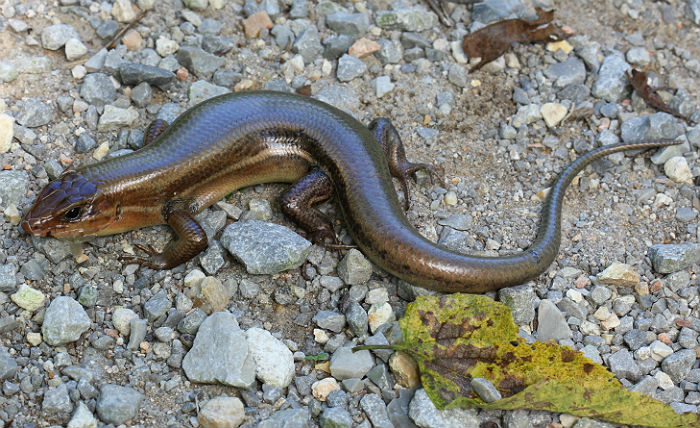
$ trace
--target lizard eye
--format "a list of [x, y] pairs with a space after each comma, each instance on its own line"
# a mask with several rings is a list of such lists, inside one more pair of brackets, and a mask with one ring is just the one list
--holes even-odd
[[82, 211], [82, 207], [78, 206], [72, 208], [65, 213], [64, 216], [65, 219], [70, 221], [78, 219], [80, 216]]

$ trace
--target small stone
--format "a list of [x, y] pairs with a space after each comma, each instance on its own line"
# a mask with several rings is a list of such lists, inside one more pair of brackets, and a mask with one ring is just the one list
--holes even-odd
[[319, 417], [319, 421], [321, 428], [353, 428], [353, 420], [348, 410], [341, 407], [330, 407], [325, 409]]
[[312, 25], [300, 32], [292, 47], [293, 52], [301, 55], [306, 63], [311, 63], [323, 52], [323, 48], [321, 44], [320, 36], [315, 25]]
[[[206, 9], [210, 1], [206, 0], [185, 0], [183, 2], [186, 7], [195, 10], [202, 10]], [[213, 8], [215, 3], [213, 0], [212, 2], [212, 6]], [[221, 7], [220, 5], [217, 9]]]
[[[417, 426], [433, 428], [442, 427], [476, 427], [480, 426], [480, 421], [478, 417], [478, 413], [476, 409], [462, 409], [438, 410], [432, 402], [423, 388], [417, 390], [409, 406], [409, 416]], [[514, 426], [509, 424], [509, 428]], [[528, 425], [518, 425], [519, 427]]]
[[256, 428], [311, 428], [310, 419], [311, 414], [307, 408], [298, 408], [296, 409], [290, 409], [278, 411], [276, 412], [269, 418], [260, 422]]
[[48, 388], [44, 395], [42, 405], [42, 412], [47, 420], [54, 420], [63, 421], [67, 420], [73, 408], [66, 384], [61, 384], [58, 386]]
[[362, 378], [374, 365], [373, 358], [368, 350], [363, 350], [353, 353], [351, 346], [338, 348], [333, 354], [330, 361], [330, 371], [332, 376], [336, 379], [341, 380], [353, 378]]
[[670, 376], [675, 383], [679, 383], [683, 379], [684, 379], [691, 369], [697, 358], [695, 350], [687, 349], [682, 349], [672, 354], [663, 360], [661, 366], [663, 371]]
[[318, 381], [314, 382], [311, 387], [313, 396], [321, 402], [325, 402], [328, 396], [331, 392], [336, 390], [340, 390], [340, 386], [336, 380], [332, 377], [328, 377]]
[[654, 270], [659, 273], [666, 274], [683, 270], [695, 264], [700, 264], [700, 244], [690, 243], [685, 244], [658, 244], [653, 246], [648, 249], [648, 255], [651, 260]]
[[372, 265], [361, 252], [355, 249], [351, 249], [341, 261], [338, 265], [338, 274], [345, 283], [351, 285], [362, 284], [366, 282], [370, 279], [372, 271]]
[[566, 115], [567, 111], [566, 107], [561, 104], [557, 103], [547, 103], [542, 105], [540, 112], [548, 127], [553, 127], [559, 124]]
[[135, 108], [131, 107], [125, 109], [110, 105], [106, 105], [103, 113], [98, 122], [98, 130], [101, 132], [116, 131], [123, 127], [130, 127], [140, 116], [138, 112]]
[[395, 319], [393, 309], [389, 303], [385, 302], [376, 303], [371, 306], [368, 312], [368, 321], [371, 333], [375, 333], [380, 326]]
[[686, 159], [681, 156], [674, 156], [664, 163], [664, 172], [669, 178], [675, 182], [680, 183], [692, 184], [693, 176]]
[[372, 423], [372, 426], [376, 428], [394, 428], [393, 424], [390, 420], [386, 409], [386, 405], [379, 395], [375, 394], [365, 394], [360, 401], [360, 406]]
[[637, 48], [632, 48], [627, 51], [626, 56], [627, 61], [631, 64], [638, 66], [642, 68], [646, 67], [651, 61], [651, 57], [648, 51], [644, 48], [640, 47], [635, 47]]
[[568, 339], [572, 337], [572, 333], [564, 316], [559, 310], [554, 303], [547, 299], [543, 299], [540, 303], [538, 310], [538, 340], [544, 342], [545, 342], [551, 339], [556, 340]]
[[628, 83], [625, 73], [629, 71], [630, 67], [625, 60], [620, 54], [616, 53], [608, 56], [604, 59], [598, 72], [598, 76], [592, 88], [592, 93], [595, 97], [602, 98], [607, 101], [612, 102], [617, 102], [621, 101], [625, 94]]
[[404, 352], [400, 351], [392, 353], [389, 359], [389, 365], [395, 377], [398, 384], [406, 388], [413, 388], [420, 385], [420, 377], [417, 364], [414, 359]]
[[23, 309], [32, 312], [38, 309], [44, 305], [45, 297], [41, 291], [34, 289], [25, 284], [21, 284], [18, 290], [10, 296], [12, 301], [18, 306]]
[[239, 327], [235, 317], [231, 314], [226, 312], [218, 312], [209, 316], [200, 326], [192, 347], [183, 360], [182, 366], [188, 378], [193, 382], [212, 383], [218, 383], [243, 388], [248, 388], [255, 382], [255, 360], [249, 354], [249, 346], [245, 334]]
[[498, 390], [489, 380], [482, 378], [473, 378], [471, 381], [470, 386], [479, 397], [486, 402], [489, 403], [500, 400], [502, 396]]
[[119, 74], [122, 82], [126, 85], [133, 86], [145, 82], [151, 85], [158, 86], [164, 86], [171, 82], [175, 79], [175, 75], [171, 71], [161, 68], [147, 65], [132, 63], [124, 63], [119, 66]]
[[67, 428], [97, 428], [98, 424], [96, 419], [85, 403], [81, 401], [79, 402], [75, 411], [70, 421], [67, 426]]
[[330, 330], [336, 333], [340, 333], [345, 325], [345, 317], [341, 314], [337, 312], [325, 310], [321, 310], [313, 317], [313, 321], [321, 328], [325, 329]]
[[120, 307], [115, 310], [112, 316], [112, 323], [122, 336], [127, 337], [130, 335], [130, 324], [133, 319], [137, 319], [138, 315], [134, 311], [130, 309]]
[[106, 384], [101, 387], [101, 392], [96, 404], [96, 410], [99, 417], [103, 422], [119, 425], [136, 418], [140, 406], [144, 396], [132, 388], [110, 384]]
[[59, 296], [53, 300], [45, 312], [44, 319], [42, 326], [42, 335], [47, 344], [54, 346], [66, 344], [78, 340], [82, 334], [89, 329], [91, 325], [91, 321], [84, 309], [78, 302], [71, 298], [66, 296]]
[[649, 345], [651, 356], [655, 361], [660, 362], [673, 353], [673, 349], [667, 345], [660, 341], [656, 340]]
[[516, 113], [512, 119], [512, 126], [516, 128], [516, 129], [523, 125], [527, 125], [532, 123], [542, 118], [542, 115], [540, 106], [536, 104], [530, 104], [519, 107]]
[[286, 227], [256, 220], [237, 222], [226, 227], [220, 239], [221, 244], [236, 258], [244, 264], [249, 273], [262, 274], [272, 274], [300, 266], [306, 258], [311, 249], [311, 243]]
[[54, 104], [48, 105], [37, 99], [30, 98], [20, 104], [20, 110], [16, 117], [17, 123], [23, 126], [30, 128], [42, 126], [48, 124], [53, 118], [55, 114]]
[[258, 38], [262, 29], [270, 29], [273, 27], [273, 23], [266, 11], [263, 10], [258, 12], [251, 15], [243, 21], [245, 36], [249, 39], [254, 39]]
[[359, 58], [369, 55], [380, 50], [381, 46], [377, 42], [367, 39], [363, 37], [351, 45], [348, 51], [349, 55]]
[[205, 277], [199, 284], [200, 292], [197, 301], [202, 310], [209, 314], [216, 312], [223, 311], [229, 303], [229, 299], [226, 292], [225, 288], [220, 280], [215, 277]]
[[336, 12], [326, 16], [326, 25], [333, 31], [339, 34], [346, 34], [356, 39], [362, 36], [367, 30], [370, 24], [370, 23], [367, 13], [358, 13]]
[[113, 5], [111, 11], [112, 16], [119, 22], [129, 22], [133, 21], [136, 17], [136, 12], [130, 0], [116, 0]]
[[355, 336], [361, 337], [367, 332], [368, 324], [368, 317], [367, 313], [359, 303], [353, 301], [349, 304], [345, 313], [345, 317], [349, 328]]
[[609, 266], [602, 272], [598, 274], [598, 279], [605, 284], [620, 286], [634, 286], [639, 283], [640, 277], [638, 272], [631, 266], [626, 264], [615, 262]]
[[57, 50], [64, 46], [69, 39], [80, 39], [80, 36], [72, 26], [64, 24], [56, 24], [44, 28], [41, 33], [41, 43], [43, 48], [51, 50]]
[[66, 42], [65, 47], [65, 53], [67, 61], [73, 61], [79, 59], [87, 53], [87, 48], [79, 39], [75, 38], [71, 38]]
[[211, 75], [218, 69], [224, 65], [225, 59], [207, 52], [198, 47], [190, 46], [183, 46], [178, 50], [176, 55], [178, 62], [187, 68], [191, 72], [200, 77], [206, 77]]
[[343, 54], [338, 61], [337, 74], [337, 78], [342, 82], [348, 82], [367, 73], [367, 65], [363, 61], [356, 57], [347, 54]]
[[528, 324], [535, 318], [536, 296], [533, 288], [522, 284], [522, 286], [503, 288], [499, 290], [499, 300], [511, 309], [514, 322], [520, 325]]
[[293, 357], [291, 351], [280, 341], [272, 336], [270, 332], [259, 328], [254, 327], [249, 329], [246, 333], [249, 349], [249, 354], [256, 364], [256, 377], [266, 384], [282, 388], [286, 388], [290, 383], [295, 373], [295, 367]]
[[0, 380], [4, 380], [11, 379], [16, 375], [18, 366], [17, 361], [4, 350], [0, 352]]
[[208, 400], [202, 407], [198, 415], [199, 422], [202, 428], [236, 428], [245, 420], [244, 406], [240, 399], [235, 397], [220, 396]]
[[621, 349], [609, 357], [608, 362], [611, 371], [618, 377], [627, 379], [631, 381], [637, 381], [641, 379], [642, 373], [639, 367], [633, 358], [631, 353], [626, 349]]

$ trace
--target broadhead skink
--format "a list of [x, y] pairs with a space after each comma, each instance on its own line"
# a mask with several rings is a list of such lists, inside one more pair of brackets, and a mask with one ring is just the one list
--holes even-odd
[[551, 187], [544, 205], [540, 225], [534, 243], [523, 252], [500, 257], [469, 256], [447, 250], [422, 237], [405, 217], [392, 181], [392, 176], [401, 179], [407, 197], [406, 175], [419, 169], [431, 169], [426, 165], [407, 162], [397, 133], [387, 120], [376, 120], [367, 128], [347, 113], [314, 99], [286, 93], [257, 91], [227, 94], [210, 99], [188, 110], [169, 126], [153, 126], [147, 134], [148, 144], [133, 153], [99, 162], [66, 172], [42, 191], [22, 222], [23, 230], [34, 235], [61, 238], [84, 238], [118, 233], [142, 227], [165, 223], [172, 227], [178, 238], [167, 245], [161, 254], [147, 247], [148, 258], [132, 258], [137, 262], [157, 269], [170, 268], [188, 260], [207, 247], [207, 237], [193, 216], [238, 188], [266, 182], [299, 182], [283, 199], [283, 210], [309, 232], [317, 243], [335, 238], [330, 222], [312, 205], [335, 194], [352, 239], [374, 263], [396, 276], [414, 284], [446, 292], [483, 292], [522, 283], [542, 273], [554, 260], [560, 244], [561, 208], [565, 190], [577, 173], [598, 158], [628, 149], [642, 149], [678, 144], [673, 140], [603, 146], [583, 155], [565, 168]]

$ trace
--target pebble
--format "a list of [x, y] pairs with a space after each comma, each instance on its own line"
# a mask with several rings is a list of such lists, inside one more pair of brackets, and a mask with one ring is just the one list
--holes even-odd
[[629, 71], [630, 67], [622, 56], [618, 53], [614, 53], [605, 57], [600, 67], [597, 78], [592, 88], [592, 95], [610, 102], [620, 102], [625, 95], [628, 82], [625, 73]]
[[328, 28], [337, 33], [348, 35], [355, 39], [359, 38], [366, 32], [370, 24], [369, 16], [365, 13], [358, 13], [336, 12], [326, 16], [326, 24]]
[[690, 371], [697, 358], [695, 350], [687, 349], [682, 349], [670, 355], [662, 361], [661, 368], [677, 385]]
[[0, 292], [10, 293], [15, 291], [18, 283], [17, 281], [16, 272], [17, 270], [15, 264], [0, 264]]
[[311, 415], [308, 409], [304, 408], [298, 408], [296, 409], [290, 409], [277, 411], [269, 418], [260, 422], [256, 428], [310, 428], [310, 421]]
[[174, 80], [175, 74], [168, 70], [157, 67], [147, 65], [132, 63], [124, 63], [120, 65], [119, 70], [120, 77], [123, 84], [131, 86], [144, 82], [156, 86], [162, 86], [166, 85]]
[[119, 425], [136, 418], [139, 409], [144, 397], [142, 394], [130, 387], [111, 384], [105, 384], [100, 389], [100, 395], [96, 403], [96, 410], [99, 417], [103, 422]]
[[243, 21], [244, 29], [245, 36], [250, 39], [255, 39], [259, 37], [262, 30], [265, 29], [270, 29], [273, 27], [273, 23], [266, 11], [260, 11], [251, 15]]
[[301, 55], [306, 63], [312, 63], [324, 50], [321, 44], [320, 36], [315, 26], [309, 26], [300, 33], [293, 44], [292, 49], [293, 52]]
[[72, 416], [67, 426], [69, 428], [97, 428], [98, 424], [97, 420], [92, 413], [85, 403], [81, 401], [78, 404], [75, 411]]
[[209, 53], [199, 47], [191, 46], [181, 46], [177, 52], [176, 57], [179, 63], [181, 64], [198, 77], [209, 77], [217, 70], [223, 66], [225, 61], [224, 58]]
[[371, 305], [368, 311], [368, 321], [371, 333], [375, 333], [379, 327], [395, 319], [393, 309], [389, 303], [385, 302], [377, 303]]
[[255, 327], [247, 330], [246, 334], [249, 348], [249, 354], [256, 364], [256, 374], [258, 379], [264, 383], [270, 385], [285, 388], [290, 384], [295, 372], [295, 367], [292, 352], [280, 341], [271, 335], [268, 331]]
[[667, 113], [659, 112], [650, 115], [638, 116], [625, 120], [622, 124], [620, 134], [624, 142], [633, 142], [646, 140], [669, 139], [675, 139], [684, 133], [684, 129], [677, 119]]
[[389, 365], [395, 377], [398, 384], [406, 388], [414, 388], [420, 385], [420, 375], [418, 370], [418, 366], [414, 359], [404, 352], [399, 351], [392, 353], [389, 359]]
[[422, 6], [414, 6], [412, 7], [403, 7], [399, 9], [391, 11], [380, 11], [376, 14], [375, 23], [379, 28], [393, 29], [397, 28], [404, 31], [413, 32], [420, 32], [428, 29], [438, 24], [437, 17], [433, 12], [428, 11]]
[[42, 327], [42, 333], [44, 341], [48, 344], [53, 346], [66, 344], [78, 340], [82, 334], [89, 329], [91, 325], [91, 321], [84, 309], [78, 302], [71, 298], [66, 296], [59, 296], [54, 299], [45, 312]]
[[584, 84], [586, 76], [586, 71], [584, 63], [579, 59], [575, 57], [570, 57], [564, 61], [553, 64], [546, 68], [544, 71], [546, 77], [554, 81], [556, 86], [562, 88], [572, 85]]
[[66, 384], [62, 384], [55, 387], [49, 387], [47, 391], [45, 392], [42, 403], [42, 413], [47, 420], [52, 421], [67, 421], [73, 408], [68, 392]]
[[38, 99], [30, 98], [20, 104], [20, 109], [15, 120], [21, 125], [30, 128], [42, 126], [47, 124], [52, 121], [55, 115], [55, 110], [52, 105], [48, 105]]
[[20, 72], [15, 65], [5, 61], [0, 61], [0, 81], [7, 83], [11, 82], [17, 79], [20, 73]]
[[610, 265], [602, 272], [598, 274], [598, 278], [602, 283], [619, 286], [634, 286], [639, 282], [640, 278], [639, 274], [634, 267], [626, 264], [615, 262]]
[[232, 223], [225, 228], [220, 239], [221, 244], [238, 260], [244, 264], [248, 273], [257, 274], [273, 274], [289, 269], [296, 268], [302, 264], [311, 250], [311, 243], [284, 226], [255, 220]]
[[626, 58], [629, 63], [642, 68], [646, 67], [651, 61], [651, 57], [648, 51], [644, 48], [639, 47], [635, 47], [628, 50], [626, 54]]
[[240, 399], [235, 397], [222, 396], [218, 396], [207, 401], [202, 407], [198, 415], [199, 424], [203, 428], [236, 428], [245, 420], [244, 406]]
[[428, 396], [423, 388], [417, 390], [409, 405], [409, 417], [413, 420], [415, 424], [423, 428], [449, 428], [478, 427], [480, 424], [476, 409], [462, 409], [438, 410]]
[[355, 378], [362, 378], [374, 365], [373, 358], [368, 350], [363, 350], [353, 353], [351, 346], [344, 346], [336, 350], [333, 354], [330, 361], [330, 370], [331, 374], [335, 379], [340, 380]]
[[215, 85], [203, 80], [201, 80], [193, 83], [188, 90], [188, 104], [190, 107], [200, 103], [210, 98], [227, 93], [232, 92], [227, 88]]
[[552, 339], [556, 341], [560, 340], [572, 338], [572, 333], [564, 316], [552, 301], [545, 299], [540, 302], [538, 309], [538, 341], [545, 342]]
[[82, 57], [87, 53], [88, 49], [79, 39], [75, 38], [70, 38], [65, 44], [65, 53], [67, 61], [74, 61]]
[[11, 379], [15, 376], [18, 368], [18, 363], [17, 365], [16, 359], [11, 356], [4, 350], [0, 352], [0, 380], [4, 380]]
[[112, 16], [119, 22], [129, 22], [133, 21], [136, 17], [136, 13], [132, 4], [130, 0], [116, 0], [113, 5], [111, 11]]
[[388, 416], [386, 405], [379, 395], [375, 394], [367, 394], [360, 399], [360, 406], [372, 423], [372, 426], [376, 428], [395, 428]]
[[51, 50], [57, 50], [64, 46], [70, 39], [75, 39], [80, 40], [80, 36], [72, 26], [64, 24], [57, 24], [45, 27], [41, 32], [41, 44], [43, 48]]
[[328, 377], [321, 380], [314, 382], [311, 386], [312, 393], [315, 398], [322, 402], [325, 402], [332, 391], [340, 390], [340, 386], [336, 380], [332, 377]]
[[256, 370], [255, 361], [250, 357], [249, 348], [245, 333], [241, 330], [236, 319], [232, 314], [225, 312], [217, 312], [206, 318], [199, 328], [192, 347], [183, 360], [182, 366], [188, 378], [193, 382], [206, 383], [218, 383], [243, 388], [247, 388], [254, 384]]
[[315, 316], [313, 317], [313, 321], [321, 328], [325, 329], [330, 330], [336, 333], [340, 333], [344, 327], [346, 321], [344, 316], [338, 312], [325, 310], [322, 310], [317, 312]]
[[86, 75], [82, 85], [80, 87], [80, 96], [89, 103], [100, 107], [113, 102], [117, 99], [117, 91], [109, 76], [103, 73], [91, 73]]
[[140, 117], [139, 113], [134, 107], [125, 108], [121, 108], [110, 105], [105, 105], [104, 112], [100, 117], [98, 124], [98, 131], [102, 132], [115, 131], [123, 127], [129, 127]]
[[675, 272], [686, 269], [694, 264], [700, 264], [700, 244], [687, 243], [685, 244], [658, 244], [653, 246], [648, 249], [648, 256], [651, 260], [654, 270], [659, 273], [666, 274]]
[[352, 285], [362, 284], [366, 282], [370, 279], [372, 272], [372, 265], [358, 249], [351, 249], [339, 263], [337, 269], [339, 277], [347, 284]]
[[523, 125], [527, 125], [532, 123], [542, 118], [541, 107], [536, 104], [527, 104], [529, 105], [520, 106], [517, 111], [515, 115], [512, 119], [512, 126], [516, 128], [516, 129]]
[[693, 184], [693, 176], [686, 159], [681, 156], [674, 156], [664, 163], [664, 172], [669, 178], [675, 182], [680, 183]]
[[627, 379], [634, 382], [638, 381], [642, 378], [642, 374], [641, 370], [633, 358], [632, 354], [626, 349], [622, 349], [609, 356], [608, 363], [610, 369], [617, 377]]
[[345, 319], [350, 330], [355, 336], [360, 337], [364, 336], [366, 334], [368, 326], [368, 317], [367, 313], [359, 303], [352, 301], [348, 306], [345, 313]]
[[360, 59], [351, 55], [343, 54], [338, 61], [337, 74], [337, 78], [342, 82], [348, 82], [367, 73], [367, 65]]
[[470, 385], [472, 389], [481, 399], [487, 403], [489, 403], [500, 400], [502, 397], [501, 393], [496, 388], [489, 380], [482, 378], [472, 378]]
[[18, 306], [27, 311], [32, 312], [43, 306], [45, 301], [45, 296], [41, 291], [34, 289], [25, 284], [21, 284], [16, 292], [10, 296], [11, 300]]
[[341, 407], [332, 407], [324, 409], [324, 410], [319, 417], [319, 421], [321, 428], [353, 428], [353, 420], [348, 410]]
[[551, 128], [559, 124], [567, 114], [567, 110], [565, 106], [561, 104], [557, 103], [546, 103], [541, 106], [540, 111], [541, 116], [545, 121], [546, 125]]

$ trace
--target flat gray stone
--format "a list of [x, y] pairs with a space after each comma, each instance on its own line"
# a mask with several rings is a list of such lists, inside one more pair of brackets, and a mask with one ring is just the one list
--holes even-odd
[[280, 225], [254, 220], [237, 222], [226, 227], [220, 239], [221, 244], [237, 259], [243, 263], [249, 273], [258, 274], [272, 274], [297, 267], [301, 265], [311, 250], [311, 243], [294, 232], [290, 229]]
[[627, 92], [628, 80], [625, 74], [631, 67], [627, 63], [622, 55], [617, 52], [606, 57], [601, 64], [596, 81], [593, 86], [592, 91], [593, 96], [603, 99], [610, 102], [620, 102]]
[[89, 329], [91, 325], [91, 321], [84, 309], [78, 302], [71, 298], [66, 296], [59, 296], [52, 301], [45, 313], [42, 328], [42, 333], [44, 341], [48, 344], [53, 346], [66, 344], [78, 340], [82, 334]]
[[557, 340], [568, 339], [572, 337], [572, 333], [564, 316], [554, 304], [549, 300], [546, 299], [541, 301], [538, 310], [538, 340], [544, 342], [551, 340]]
[[369, 350], [363, 350], [353, 353], [352, 346], [346, 346], [337, 349], [333, 354], [330, 361], [330, 370], [333, 377], [339, 380], [354, 378], [362, 378], [375, 365]]
[[140, 393], [132, 388], [111, 384], [102, 385], [99, 398], [96, 404], [96, 410], [99, 417], [104, 422], [118, 425], [135, 418], [144, 396]]
[[648, 255], [651, 260], [653, 268], [656, 272], [665, 274], [679, 271], [687, 268], [695, 264], [700, 264], [700, 244], [692, 243], [686, 243], [684, 244], [658, 244], [653, 246], [648, 249]]

